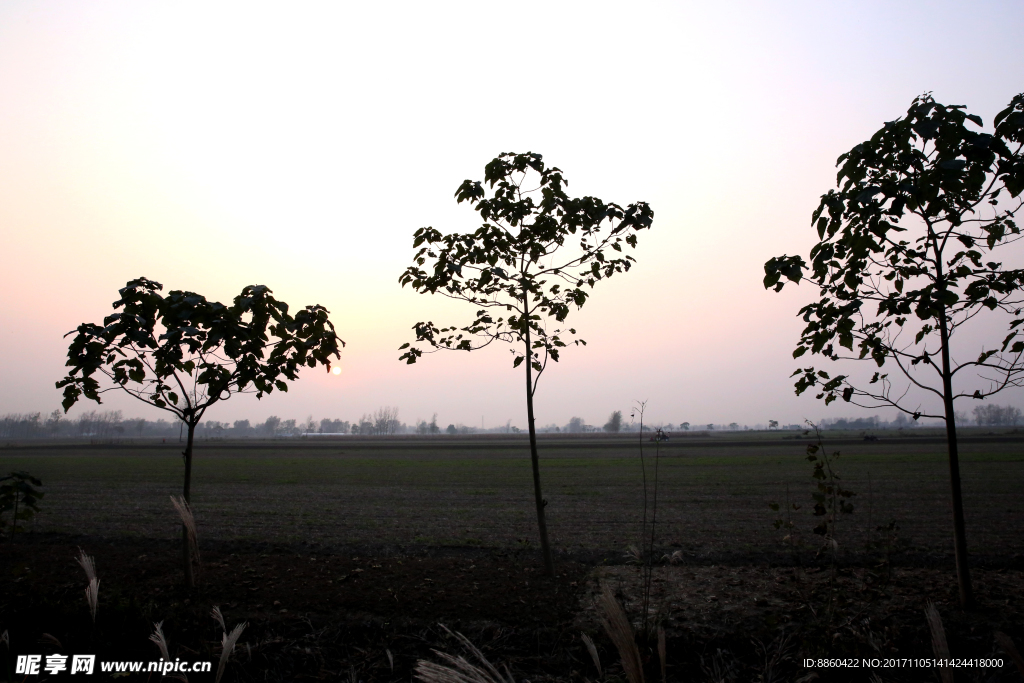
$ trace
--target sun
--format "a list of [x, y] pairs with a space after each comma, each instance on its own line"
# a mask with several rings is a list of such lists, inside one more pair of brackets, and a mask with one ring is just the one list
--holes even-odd
[[338, 366], [336, 366], [331, 369], [332, 374], [336, 375], [340, 375], [341, 373], [341, 368]]

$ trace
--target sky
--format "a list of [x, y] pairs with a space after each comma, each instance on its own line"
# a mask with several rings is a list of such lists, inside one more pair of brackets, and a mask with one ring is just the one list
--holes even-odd
[[[397, 361], [416, 321], [468, 324], [472, 308], [399, 287], [398, 276], [413, 262], [412, 233], [427, 225], [446, 233], [479, 228], [478, 215], [452, 198], [463, 179], [482, 179], [484, 165], [499, 153], [534, 151], [563, 170], [570, 192], [624, 205], [647, 200], [655, 212], [654, 226], [640, 235], [634, 269], [597, 286], [587, 304], [567, 319], [589, 345], [570, 350], [542, 376], [537, 395], [538, 424], [563, 424], [576, 415], [595, 425], [645, 399], [653, 422], [761, 424], [871, 414], [848, 405], [829, 405], [792, 392], [792, 354], [802, 326], [795, 313], [815, 295], [807, 285], [775, 293], [762, 288], [763, 263], [773, 255], [807, 253], [816, 239], [809, 220], [821, 194], [835, 186], [835, 158], [905, 112], [914, 97], [930, 90], [939, 102], [965, 105], [987, 123], [1024, 87], [1024, 15], [1018, 2], [810, 2], [224, 3], [5, 1], [0, 12], [0, 413], [50, 411], [58, 407], [69, 333], [82, 322], [101, 322], [126, 281], [142, 276], [227, 303], [248, 284], [264, 284], [293, 307], [324, 304], [346, 345], [339, 376], [308, 370], [283, 394], [235, 397], [210, 409], [207, 419], [353, 418], [393, 405], [405, 423], [437, 415], [440, 423], [526, 426], [523, 378], [506, 349], [428, 355], [412, 367]], [[155, 420], [162, 414], [127, 397], [107, 394], [102, 407], [80, 402], [69, 414], [100, 408]], [[995, 401], [1024, 406], [1021, 389]]]

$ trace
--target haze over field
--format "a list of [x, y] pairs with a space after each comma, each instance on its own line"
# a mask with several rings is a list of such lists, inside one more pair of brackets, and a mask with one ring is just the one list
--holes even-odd
[[[484, 165], [501, 151], [538, 152], [565, 172], [572, 196], [593, 195], [624, 205], [643, 199], [655, 209], [654, 228], [641, 234], [633, 271], [597, 287], [586, 307], [568, 317], [588, 346], [572, 349], [543, 376], [537, 396], [537, 422], [564, 424], [576, 414], [597, 425], [637, 399], [649, 399], [649, 419], [677, 423], [787, 423], [868, 412], [793, 396], [791, 355], [802, 326], [795, 313], [815, 292], [806, 285], [776, 294], [762, 289], [762, 264], [772, 255], [807, 253], [815, 239], [809, 215], [835, 180], [835, 158], [905, 111], [914, 97], [928, 90], [943, 104], [964, 104], [990, 128], [993, 116], [1024, 88], [1024, 16], [1018, 3], [811, 3], [714, 5], [703, 3], [518, 3], [513, 7], [472, 3], [267, 6], [248, 4], [5, 2], [0, 8], [0, 413], [50, 411], [59, 404], [68, 332], [82, 322], [100, 322], [126, 281], [141, 276], [227, 302], [247, 284], [265, 284], [294, 307], [323, 303], [346, 343], [339, 376], [309, 371], [283, 395], [234, 398], [207, 413], [214, 420], [321, 417], [354, 419], [383, 405], [397, 405], [406, 423], [438, 413], [439, 423], [526, 425], [522, 380], [505, 349], [428, 356], [412, 367], [396, 360], [416, 321], [467, 324], [473, 309], [398, 287], [398, 277], [412, 261], [412, 232], [428, 224], [443, 232], [475, 230], [479, 216], [451, 196], [465, 178], [482, 179]], [[104, 406], [155, 420], [160, 412], [111, 394]], [[1003, 338], [1000, 326], [974, 332], [966, 341]], [[994, 401], [1023, 405], [1018, 389]]]

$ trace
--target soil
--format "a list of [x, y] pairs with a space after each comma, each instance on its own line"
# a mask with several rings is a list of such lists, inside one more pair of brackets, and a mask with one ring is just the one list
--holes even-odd
[[[418, 660], [442, 661], [435, 650], [472, 657], [447, 629], [465, 634], [493, 663], [508, 667], [515, 680], [600, 680], [597, 668], [580, 635], [587, 633], [595, 641], [605, 680], [625, 680], [614, 645], [602, 629], [595, 599], [601, 585], [611, 586], [640, 629], [642, 579], [639, 566], [595, 566], [593, 557], [560, 556], [555, 577], [542, 577], [535, 551], [470, 548], [321, 548], [247, 543], [203, 546], [198, 587], [190, 591], [182, 585], [178, 543], [39, 534], [22, 537], [0, 549], [0, 633], [7, 631], [11, 643], [0, 676], [11, 670], [15, 654], [96, 654], [98, 660], [157, 660], [160, 652], [148, 638], [162, 621], [172, 658], [212, 661], [216, 672], [223, 630], [210, 611], [218, 605], [228, 629], [247, 622], [223, 681], [409, 681]], [[804, 658], [932, 658], [931, 637], [922, 611], [929, 601], [938, 604], [952, 657], [1002, 658], [1002, 668], [965, 667], [956, 674], [961, 681], [1021, 681], [1011, 658], [994, 643], [994, 631], [1005, 631], [1020, 648], [1024, 643], [1024, 567], [1019, 559], [973, 570], [979, 608], [966, 614], [958, 608], [955, 575], [950, 567], [827, 566], [788, 567], [753, 561], [701, 565], [680, 555], [652, 571], [650, 638], [638, 637], [649, 680], [660, 680], [655, 622], [664, 627], [669, 681], [867, 681], [938, 681], [936, 670], [905, 668], [844, 669], [804, 665]], [[100, 587], [95, 625], [84, 597], [85, 575], [76, 561], [80, 549], [95, 558]], [[213, 680], [213, 674], [189, 674], [189, 681]], [[125, 680], [157, 680], [159, 676], [140, 673]], [[59, 680], [8, 675], [13, 680]], [[99, 672], [89, 680], [107, 680]]]

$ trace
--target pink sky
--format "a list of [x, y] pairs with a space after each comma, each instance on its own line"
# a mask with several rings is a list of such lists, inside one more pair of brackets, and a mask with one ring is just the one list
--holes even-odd
[[[484, 164], [500, 152], [532, 150], [564, 170], [571, 192], [625, 204], [644, 199], [655, 209], [655, 227], [641, 237], [634, 270], [599, 286], [585, 308], [569, 317], [589, 346], [572, 350], [541, 379], [537, 421], [563, 424], [576, 415], [601, 425], [610, 412], [647, 398], [652, 420], [754, 424], [866, 413], [792, 396], [790, 355], [802, 326], [794, 314], [814, 293], [807, 286], [775, 295], [761, 288], [763, 261], [780, 253], [807, 253], [815, 238], [809, 220], [818, 198], [835, 183], [835, 158], [905, 111], [914, 96], [930, 90], [940, 102], [963, 104], [987, 121], [1024, 87], [1024, 14], [1017, 3], [517, 3], [515, 8], [475, 3], [304, 4], [302, 10], [267, 4], [14, 2], [0, 4], [0, 228], [3, 236], [0, 311], [0, 413], [54, 410], [69, 331], [84, 321], [100, 322], [126, 280], [143, 276], [227, 302], [247, 284], [265, 284], [290, 305], [325, 304], [346, 343], [340, 378], [309, 372], [284, 395], [237, 398], [210, 411], [209, 419], [355, 418], [382, 405], [395, 405], [406, 423], [436, 412], [443, 423], [526, 425], [521, 376], [504, 350], [430, 356], [412, 368], [398, 363], [398, 349], [421, 318], [445, 324], [467, 322], [471, 309], [400, 289], [396, 279], [412, 259], [412, 232], [428, 224], [444, 232], [473, 230], [477, 215], [451, 197], [463, 178], [481, 178]], [[109, 407], [153, 419], [159, 414], [111, 397]], [[1023, 405], [1020, 390], [996, 401]]]

